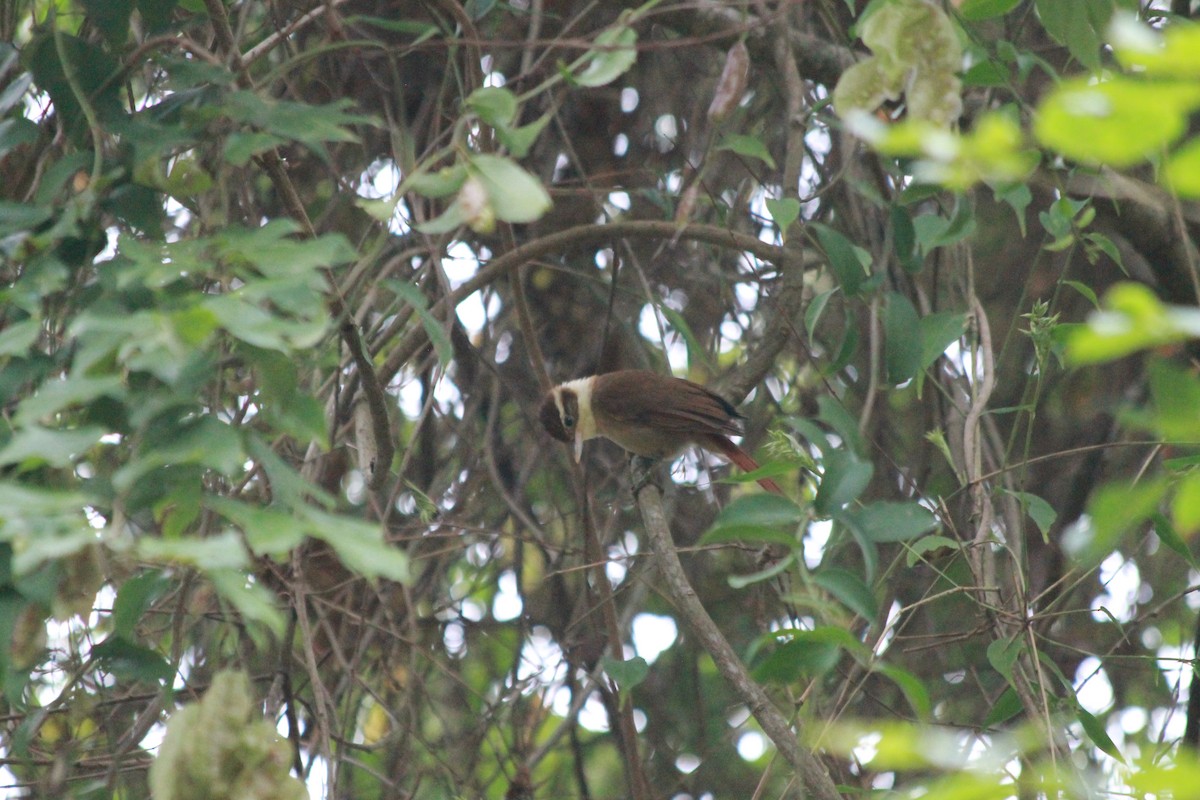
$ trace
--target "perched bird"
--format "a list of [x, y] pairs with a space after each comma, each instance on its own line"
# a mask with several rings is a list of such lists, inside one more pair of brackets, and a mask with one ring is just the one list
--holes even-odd
[[[647, 370], [624, 370], [577, 379], [561, 384], [550, 391], [543, 402], [538, 416], [550, 436], [574, 446], [574, 458], [580, 460], [584, 441], [599, 436], [610, 439], [632, 454], [650, 459], [663, 459], [674, 455], [690, 445], [697, 445], [720, 454], [744, 471], [753, 471], [759, 467], [752, 457], [730, 440], [729, 436], [742, 433], [737, 421], [741, 417], [729, 402], [700, 385], [684, 379], [663, 376]], [[780, 486], [768, 477], [757, 480], [768, 491], [783, 495]]]

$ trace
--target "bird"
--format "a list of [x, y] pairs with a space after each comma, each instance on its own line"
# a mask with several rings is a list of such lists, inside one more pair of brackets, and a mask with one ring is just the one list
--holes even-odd
[[[547, 393], [539, 411], [539, 420], [552, 437], [573, 446], [574, 460], [580, 461], [584, 441], [599, 436], [609, 439], [634, 455], [653, 460], [669, 458], [692, 444], [718, 453], [743, 470], [750, 472], [760, 468], [754, 459], [728, 437], [742, 433], [738, 420], [742, 418], [733, 405], [720, 396], [695, 382], [639, 369], [627, 369], [585, 377], [559, 384]], [[782, 495], [782, 489], [771, 478], [759, 478], [758, 482], [765, 490]]]

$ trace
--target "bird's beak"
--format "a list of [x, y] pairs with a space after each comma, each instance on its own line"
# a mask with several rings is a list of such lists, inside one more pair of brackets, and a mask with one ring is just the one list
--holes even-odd
[[575, 437], [575, 441], [574, 454], [576, 463], [580, 463], [581, 459], [583, 444], [584, 440], [581, 431], [580, 433], [577, 429]]

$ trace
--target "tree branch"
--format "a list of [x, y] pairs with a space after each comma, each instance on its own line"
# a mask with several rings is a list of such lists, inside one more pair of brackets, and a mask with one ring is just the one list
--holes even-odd
[[800, 777], [808, 797], [814, 800], [841, 800], [831, 776], [813, 753], [798, 744], [797, 733], [773, 704], [762, 687], [752, 680], [732, 647], [704, 608], [687, 578], [671, 538], [660, 493], [656, 487], [646, 485], [636, 494], [650, 546], [663, 577], [666, 591], [687, 624], [713, 659], [719, 672], [750, 711], [785, 760]]
[[[682, 240], [698, 241], [749, 253], [782, 269], [791, 268], [794, 255], [787, 249], [764, 242], [753, 236], [710, 225], [690, 224], [681, 229], [674, 221], [638, 220], [577, 226], [541, 237], [519, 246], [492, 260], [458, 288], [433, 305], [431, 312], [440, 317], [447, 309], [452, 309], [472, 294], [520, 265], [572, 247], [603, 243], [624, 237], [670, 240], [677, 236]], [[387, 381], [429, 341], [423, 326], [413, 329], [389, 355], [378, 371]], [[386, 341], [393, 334], [389, 329], [380, 335]], [[794, 268], [804, 269], [806, 265], [801, 263]]]

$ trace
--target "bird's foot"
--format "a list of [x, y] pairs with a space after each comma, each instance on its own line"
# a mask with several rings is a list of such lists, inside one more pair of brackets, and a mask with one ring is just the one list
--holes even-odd
[[641, 490], [648, 485], [653, 485], [661, 491], [661, 486], [654, 482], [654, 468], [658, 462], [657, 459], [649, 458], [643, 456], [633, 455], [630, 461], [630, 473], [632, 481], [632, 491], [635, 498], [639, 495]]

